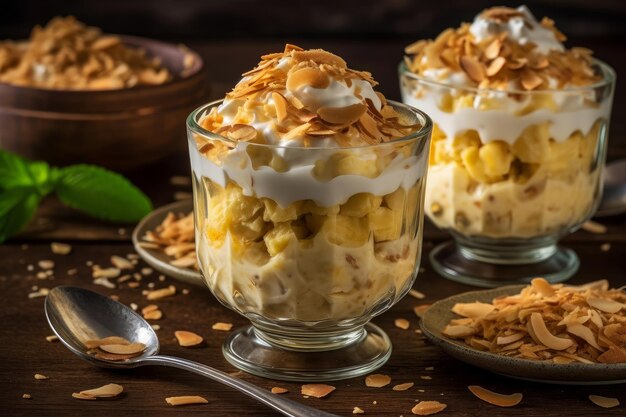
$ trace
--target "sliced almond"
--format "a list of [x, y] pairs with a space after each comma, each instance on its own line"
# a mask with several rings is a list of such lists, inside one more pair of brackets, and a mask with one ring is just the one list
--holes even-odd
[[392, 389], [392, 390], [397, 391], [405, 391], [413, 387], [415, 383], [411, 382], [407, 382], [407, 383], [398, 384], [393, 386]]
[[110, 258], [111, 263], [116, 267], [116, 268], [124, 270], [125, 269], [134, 269], [134, 265], [127, 259], [120, 256], [115, 255]]
[[106, 352], [114, 354], [123, 355], [129, 355], [142, 353], [145, 349], [146, 345], [142, 343], [136, 342], [137, 343], [125, 344], [110, 344], [100, 345], [99, 348]]
[[235, 124], [229, 129], [227, 133], [227, 137], [235, 141], [249, 141], [253, 140], [257, 137], [257, 133], [256, 129], [252, 126], [244, 124]]
[[625, 307], [624, 304], [613, 300], [598, 298], [589, 298], [585, 301], [592, 307], [604, 312], [613, 314], [618, 312]]
[[430, 304], [420, 304], [422, 305], [415, 306], [413, 310], [417, 317], [421, 318], [422, 316], [425, 312], [430, 306]]
[[485, 77], [485, 70], [484, 65], [472, 56], [465, 55], [461, 57], [460, 61], [460, 65], [463, 70], [469, 77], [469, 78], [478, 83], [482, 82]]
[[597, 234], [605, 234], [608, 230], [606, 226], [597, 222], [589, 220], [582, 224], [581, 228], [586, 231], [590, 233]]
[[336, 55], [321, 49], [313, 49], [309, 50], [294, 51], [291, 56], [298, 61], [312, 61], [318, 64], [326, 64], [337, 67], [342, 68], [346, 68], [347, 66], [346, 62], [340, 57]]
[[147, 313], [143, 314], [144, 319], [149, 320], [160, 320], [163, 316], [163, 314], [161, 310], [154, 310]]
[[150, 304], [143, 308], [142, 308], [141, 312], [143, 316], [144, 315], [154, 311], [159, 310], [159, 309], [158, 305], [154, 304]]
[[536, 312], [531, 314], [530, 324], [531, 324], [534, 334], [543, 345], [555, 350], [564, 350], [570, 347], [574, 342], [570, 339], [560, 338], [551, 334], [547, 328], [541, 314]]
[[232, 323], [217, 322], [212, 325], [212, 329], [214, 330], [223, 331], [229, 331], [232, 329], [233, 325]]
[[45, 380], [49, 379], [49, 377], [45, 375], [37, 373], [37, 374], [34, 375], [34, 379], [39, 380]]
[[164, 400], [170, 405], [175, 406], [179, 406], [197, 404], [204, 404], [208, 403], [208, 400], [201, 396], [176, 396], [174, 397], [168, 397]]
[[72, 247], [71, 245], [63, 243], [56, 242], [52, 242], [51, 245], [51, 250], [54, 254], [61, 255], [67, 255], [71, 253]]
[[97, 348], [103, 345], [109, 345], [113, 344], [124, 345], [128, 345], [131, 343], [124, 338], [116, 336], [110, 336], [102, 339], [98, 339], [88, 340], [83, 343], [87, 349], [92, 349]]
[[394, 320], [394, 325], [398, 328], [403, 329], [401, 330], [406, 330], [410, 328], [410, 323], [407, 319], [401, 318], [399, 318]]
[[57, 335], [50, 335], [45, 337], [46, 341], [50, 342], [54, 342], [59, 340]]
[[438, 401], [421, 401], [413, 407], [411, 411], [415, 415], [425, 416], [438, 413], [444, 410], [447, 406], [447, 404], [442, 403]]
[[490, 60], [494, 60], [499, 55], [502, 45], [502, 41], [498, 38], [496, 38], [485, 48], [484, 53], [485, 57]]
[[492, 77], [499, 73], [506, 63], [506, 59], [502, 57], [498, 57], [492, 61], [487, 68], [485, 73], [488, 77]]
[[387, 375], [381, 374], [370, 374], [372, 375], [368, 375], [365, 379], [365, 384], [367, 387], [371, 387], [378, 388], [383, 387], [391, 383], [391, 377]]
[[272, 387], [271, 390], [272, 393], [275, 394], [280, 394], [287, 393], [288, 391], [288, 389], [280, 387]]
[[311, 67], [305, 67], [289, 73], [286, 80], [286, 86], [287, 90], [294, 92], [305, 86], [316, 88], [326, 88], [329, 84], [329, 77], [317, 68]]
[[306, 384], [301, 386], [301, 394], [304, 396], [311, 396], [317, 398], [321, 398], [325, 397], [335, 390], [336, 388], [332, 386], [324, 384]]
[[40, 260], [39, 262], [38, 260], [38, 265], [41, 269], [45, 270], [49, 270], [54, 268], [55, 266], [55, 262], [51, 260]]
[[352, 414], [355, 415], [361, 414], [365, 414], [365, 411], [359, 407], [357, 406], [356, 405], [353, 409]]
[[367, 109], [367, 106], [361, 103], [357, 103], [344, 107], [337, 108], [327, 107], [323, 107], [317, 110], [317, 114], [325, 121], [332, 124], [345, 125], [355, 123]]
[[175, 331], [175, 336], [178, 341], [179, 345], [185, 347], [197, 346], [203, 342], [203, 338], [197, 334], [189, 331]]
[[94, 268], [92, 272], [92, 276], [94, 279], [101, 278], [117, 278], [121, 274], [121, 270], [118, 268], [101, 268], [97, 267], [99, 268]]
[[412, 297], [418, 299], [423, 299], [427, 296], [421, 292], [414, 289], [410, 289], [408, 294]]
[[588, 397], [590, 401], [599, 406], [605, 408], [611, 408], [616, 407], [620, 405], [620, 401], [616, 398], [600, 396], [592, 394]]
[[542, 78], [537, 75], [534, 71], [527, 69], [522, 71], [520, 80], [522, 87], [526, 90], [533, 90], [540, 86], [543, 82]]
[[116, 36], [102, 36], [95, 40], [91, 45], [91, 50], [96, 51], [104, 50], [112, 47], [121, 44], [121, 39]]
[[510, 335], [497, 337], [496, 342], [496, 344], [501, 345], [508, 345], [508, 344], [516, 342], [525, 337], [525, 333], [515, 333]]
[[550, 283], [543, 278], [535, 278], [531, 280], [531, 288], [538, 293], [545, 297], [551, 297], [555, 295], [555, 290], [550, 284]]
[[510, 395], [500, 394], [486, 389], [480, 386], [472, 385], [467, 388], [478, 398], [488, 403], [501, 407], [511, 407], [516, 405], [520, 403], [523, 397], [522, 393], [515, 393]]
[[153, 300], [157, 300], [177, 294], [176, 293], [176, 287], [172, 285], [169, 286], [169, 287], [151, 291], [150, 290], [147, 294], [147, 299], [153, 301]]
[[81, 391], [78, 393], [74, 393], [73, 396], [74, 398], [85, 399], [90, 399], [85, 397], [98, 398], [108, 398], [117, 396], [123, 392], [123, 388], [121, 385], [112, 383], [93, 389]]
[[479, 319], [486, 316], [496, 308], [492, 304], [477, 302], [471, 303], [458, 303], [453, 306], [452, 311], [455, 313], [464, 317], [467, 317], [475, 319]]
[[601, 351], [603, 350], [598, 344], [594, 335], [593, 331], [585, 325], [575, 323], [577, 324], [573, 324], [567, 325], [567, 330], [568, 332], [577, 336], [581, 338], [595, 348]]
[[287, 112], [288, 104], [287, 100], [278, 92], [273, 92], [272, 95], [277, 115], [277, 119], [279, 123], [283, 122], [286, 118], [288, 114]]
[[85, 400], [97, 400], [97, 397], [96, 397], [89, 395], [78, 393], [72, 393], [72, 397], [76, 399]]
[[443, 334], [449, 337], [456, 338], [462, 338], [476, 334], [477, 330], [472, 326], [460, 325], [448, 325], [443, 329], [442, 334]]

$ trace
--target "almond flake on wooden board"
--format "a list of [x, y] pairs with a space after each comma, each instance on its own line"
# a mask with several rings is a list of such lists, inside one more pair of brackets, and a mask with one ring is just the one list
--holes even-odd
[[203, 342], [203, 338], [199, 335], [195, 333], [188, 331], [175, 331], [175, 336], [180, 346], [186, 347], [197, 346]]
[[233, 325], [232, 323], [217, 322], [212, 325], [212, 329], [214, 330], [223, 331], [229, 331], [232, 329]]
[[435, 414], [440, 412], [444, 410], [447, 406], [447, 404], [442, 403], [438, 401], [421, 401], [412, 408], [411, 412], [416, 415], [425, 416]]
[[49, 379], [49, 377], [45, 375], [37, 373], [34, 375], [34, 379], [39, 380], [45, 380]]
[[171, 285], [166, 288], [159, 289], [157, 290], [149, 291], [147, 295], [147, 299], [153, 301], [153, 300], [157, 300], [177, 294], [176, 293], [176, 287], [172, 285]]
[[588, 397], [590, 401], [599, 406], [605, 408], [611, 408], [616, 407], [620, 405], [620, 401], [616, 398], [600, 396], [591, 394]]
[[394, 326], [403, 330], [406, 330], [410, 328], [410, 322], [406, 319], [402, 318], [398, 318], [394, 320]]
[[68, 255], [72, 250], [72, 246], [68, 244], [56, 242], [53, 242], [49, 245], [51, 246], [51, 250], [54, 254], [61, 255]]
[[130, 270], [134, 269], [134, 266], [131, 261], [123, 257], [117, 255], [113, 255], [110, 259], [112, 265], [121, 270]]
[[359, 407], [355, 406], [353, 409], [352, 414], [356, 415], [359, 414], [365, 414], [365, 411]]
[[394, 391], [405, 391], [413, 387], [415, 383], [411, 382], [407, 382], [407, 383], [398, 384], [393, 386], [392, 389]]
[[161, 310], [153, 310], [143, 314], [144, 319], [149, 320], [160, 320], [163, 316], [163, 314]]
[[275, 394], [280, 394], [287, 393], [289, 390], [285, 388], [279, 387], [272, 387], [271, 390], [272, 393]]
[[368, 375], [365, 379], [365, 384], [367, 387], [371, 387], [378, 388], [383, 387], [391, 383], [391, 377], [387, 375], [381, 374], [370, 374], [372, 375]]
[[109, 398], [117, 396], [123, 392], [123, 388], [121, 385], [112, 383], [94, 389], [86, 390], [71, 394], [74, 398], [88, 400], [94, 400], [98, 398]]
[[523, 397], [522, 393], [516, 393], [509, 395], [502, 394], [491, 391], [484, 388], [476, 385], [472, 385], [467, 388], [478, 398], [488, 403], [501, 407], [510, 407], [514, 406], [518, 404], [522, 401]]
[[600, 223], [590, 220], [589, 220], [584, 223], [581, 226], [582, 229], [590, 233], [597, 234], [604, 234], [607, 232], [608, 228], [604, 225]]
[[417, 299], [423, 299], [427, 296], [418, 290], [412, 289], [410, 290], [409, 291], [409, 295]]
[[33, 397], [30, 394], [26, 393], [25, 392], [22, 396], [23, 399], [30, 399]]
[[55, 266], [55, 262], [51, 260], [40, 260], [39, 262], [38, 260], [38, 265], [41, 269], [45, 270], [49, 270], [54, 268]]
[[50, 335], [45, 337], [46, 341], [51, 342], [58, 341], [58, 336], [54, 335]]
[[306, 384], [301, 386], [301, 394], [304, 396], [311, 396], [317, 398], [321, 398], [325, 397], [335, 390], [336, 388], [332, 386], [324, 384]]
[[168, 397], [164, 400], [170, 405], [175, 406], [179, 406], [197, 404], [204, 404], [209, 403], [207, 399], [201, 396], [175, 396], [173, 397]]

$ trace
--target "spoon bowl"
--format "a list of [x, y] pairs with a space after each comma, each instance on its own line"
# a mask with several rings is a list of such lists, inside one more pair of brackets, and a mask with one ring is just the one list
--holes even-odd
[[[334, 415], [304, 405], [292, 400], [272, 394], [271, 392], [218, 370], [196, 362], [171, 356], [159, 355], [159, 340], [151, 326], [137, 313], [130, 308], [101, 294], [77, 287], [67, 286], [60, 286], [51, 290], [45, 299], [45, 313], [49, 324], [62, 343], [71, 351], [84, 360], [97, 366], [108, 368], [132, 368], [149, 365], [169, 366], [193, 372], [223, 384], [251, 397], [286, 416], [295, 417], [330, 417]], [[142, 342], [146, 347], [141, 355], [122, 361], [114, 361], [98, 358], [87, 353], [85, 341], [104, 338], [109, 336], [120, 336], [132, 342]]]

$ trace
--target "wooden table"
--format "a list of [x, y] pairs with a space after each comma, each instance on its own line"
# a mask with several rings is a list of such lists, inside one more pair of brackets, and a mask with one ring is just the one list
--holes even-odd
[[[164, 354], [177, 355], [211, 365], [264, 387], [282, 386], [289, 389], [288, 397], [339, 415], [349, 416], [356, 405], [375, 416], [408, 416], [416, 400], [436, 400], [449, 404], [443, 415], [472, 416], [484, 415], [499, 416], [557, 416], [624, 415], [624, 406], [607, 411], [594, 405], [586, 398], [591, 393], [617, 398], [626, 403], [623, 386], [586, 387], [545, 385], [508, 379], [468, 366], [445, 355], [416, 332], [418, 321], [411, 309], [419, 303], [428, 303], [472, 288], [445, 280], [434, 273], [428, 262], [428, 253], [434, 244], [446, 239], [446, 235], [428, 224], [425, 230], [424, 272], [419, 275], [414, 287], [428, 296], [422, 301], [407, 297], [374, 321], [387, 331], [394, 344], [393, 356], [379, 372], [391, 375], [394, 383], [413, 381], [416, 385], [408, 391], [396, 392], [389, 388], [367, 388], [363, 378], [332, 383], [338, 389], [325, 399], [301, 398], [299, 384], [271, 381], [240, 373], [223, 359], [220, 347], [227, 333], [210, 329], [215, 321], [233, 322], [237, 327], [246, 324], [246, 320], [218, 304], [208, 291], [167, 279], [161, 283], [156, 273], [144, 278], [140, 289], [130, 289], [124, 284], [112, 290], [92, 284], [90, 262], [108, 266], [110, 255], [132, 253], [129, 237], [133, 226], [113, 225], [95, 221], [60, 206], [55, 200], [48, 200], [40, 210], [36, 220], [27, 232], [0, 247], [0, 414], [14, 416], [87, 415], [91, 416], [130, 415], [160, 416], [201, 414], [221, 416], [272, 415], [267, 409], [239, 394], [200, 377], [181, 371], [163, 368], [145, 368], [128, 371], [116, 371], [97, 369], [78, 359], [58, 342], [47, 342], [45, 337], [51, 333], [44, 316], [43, 298], [27, 299], [32, 286], [51, 288], [63, 284], [78, 285], [118, 297], [124, 303], [136, 302], [140, 307], [149, 304], [141, 293], [153, 281], [157, 287], [172, 283], [179, 289], [178, 295], [158, 302], [164, 313], [158, 332]], [[608, 234], [594, 235], [581, 230], [563, 241], [577, 251], [582, 261], [581, 269], [570, 282], [579, 283], [607, 277], [614, 286], [626, 285], [626, 217], [618, 217], [601, 221], [609, 227]], [[248, 42], [228, 42], [191, 44], [206, 58], [213, 86], [212, 98], [221, 95], [238, 78], [237, 74], [252, 65], [259, 54], [279, 48], [280, 42], [268, 41]], [[395, 65], [404, 41], [354, 42], [324, 40], [317, 43], [346, 56], [357, 68], [371, 68], [391, 98], [398, 97], [395, 76]], [[150, 195], [157, 206], [170, 202], [175, 191], [187, 191], [169, 184], [171, 175], [188, 175], [187, 156], [180, 153], [154, 167], [129, 176]], [[521, 405], [508, 409], [498, 408], [477, 400], [466, 388], [474, 383], [503, 393], [523, 392], [525, 397]], [[625, 125], [621, 112], [625, 95], [620, 92], [616, 99], [611, 138], [610, 158], [626, 156]], [[122, 396], [111, 400], [81, 401], [72, 398], [71, 393], [112, 382], [123, 384], [125, 391]], [[198, 348], [180, 348], [172, 334], [181, 328], [194, 331], [205, 337], [206, 343]], [[179, 395], [203, 395], [210, 404], [177, 408], [166, 405], [164, 397]], [[55, 261], [54, 278], [40, 280], [36, 278], [37, 261], [50, 258]], [[619, 54], [620, 45], [603, 45], [618, 73], [626, 71], [626, 59]], [[54, 255], [50, 249], [50, 241], [70, 242], [74, 249], [68, 256]], [[393, 326], [394, 318], [408, 318], [412, 324], [410, 330], [401, 330]], [[35, 372], [50, 376], [48, 380], [34, 380]], [[602, 243], [610, 243], [610, 251], [601, 250]], [[69, 277], [67, 271], [75, 267], [79, 272]], [[21, 399], [23, 393], [31, 394], [32, 399]], [[314, 46], [316, 42], [306, 41], [303, 46]], [[187, 296], [179, 291], [185, 288], [190, 289]], [[28, 265], [35, 265], [35, 271], [28, 271]]]

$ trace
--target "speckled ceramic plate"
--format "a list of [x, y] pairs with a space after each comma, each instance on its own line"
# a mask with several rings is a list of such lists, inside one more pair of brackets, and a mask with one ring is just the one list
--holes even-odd
[[194, 269], [177, 267], [170, 264], [171, 258], [160, 251], [152, 249], [143, 248], [139, 244], [146, 232], [155, 229], [165, 218], [169, 212], [188, 213], [193, 210], [193, 202], [190, 200], [184, 200], [161, 207], [152, 212], [143, 219], [136, 227], [133, 232], [132, 239], [135, 250], [141, 257], [144, 261], [156, 270], [172, 278], [188, 283], [205, 287], [205, 284], [200, 273]]
[[439, 346], [447, 353], [459, 360], [478, 367], [509, 377], [547, 383], [577, 385], [593, 385], [626, 383], [626, 364], [586, 364], [580, 363], [560, 364], [508, 357], [471, 348], [463, 343], [443, 336], [441, 332], [447, 323], [458, 316], [451, 311], [454, 304], [461, 302], [491, 302], [493, 298], [504, 295], [512, 295], [518, 293], [525, 286], [515, 285], [489, 290], [468, 292], [456, 295], [434, 303], [423, 315], [420, 325], [424, 334], [430, 341]]

